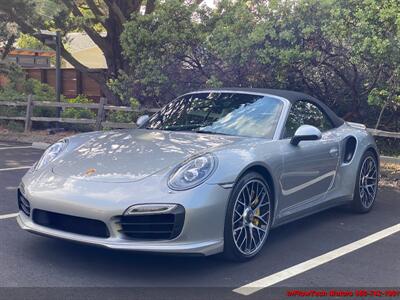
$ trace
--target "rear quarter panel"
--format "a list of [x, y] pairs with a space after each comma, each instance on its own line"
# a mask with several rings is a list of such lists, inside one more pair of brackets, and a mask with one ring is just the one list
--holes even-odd
[[[335, 201], [339, 202], [344, 201], [352, 201], [359, 166], [363, 155], [369, 148], [378, 153], [379, 153], [375, 141], [372, 135], [360, 126], [355, 127], [345, 123], [337, 129], [337, 134], [339, 135], [340, 151], [340, 158], [337, 169], [337, 174], [334, 185], [327, 194], [327, 200]], [[357, 141], [355, 152], [350, 162], [346, 163], [343, 160], [344, 156], [345, 144], [346, 139], [352, 135]], [[379, 166], [379, 154], [378, 154], [377, 157]]]

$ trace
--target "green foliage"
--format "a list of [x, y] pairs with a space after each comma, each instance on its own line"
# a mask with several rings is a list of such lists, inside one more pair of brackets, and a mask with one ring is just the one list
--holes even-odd
[[[23, 33], [32, 36], [40, 30], [57, 31], [61, 32], [64, 43], [68, 40], [68, 33], [75, 32], [84, 32], [88, 35], [104, 54], [107, 65], [101, 77], [91, 72], [87, 72], [91, 78], [95, 80], [100, 85], [107, 96], [109, 103], [120, 104], [119, 100], [108, 87], [108, 82], [116, 78], [120, 70], [127, 70], [128, 62], [122, 54], [122, 49], [120, 43], [120, 36], [124, 28], [124, 23], [134, 17], [152, 14], [155, 7], [160, 2], [155, 0], [141, 1], [135, 0], [128, 1], [70, 0], [0, 0], [0, 42], [4, 42], [8, 37], [4, 24], [13, 23], [17, 24], [18, 30]], [[64, 44], [62, 50], [64, 59], [80, 70], [89, 71], [87, 67], [69, 53], [68, 46]], [[40, 47], [31, 37], [22, 37], [19, 43], [35, 48]], [[55, 45], [49, 45], [53, 50]], [[38, 38], [43, 41], [43, 37]]]
[[[22, 69], [14, 63], [3, 64], [3, 67], [0, 73], [6, 75], [8, 79], [8, 84], [0, 89], [0, 101], [26, 101], [26, 95], [21, 91], [16, 89], [23, 87], [24, 77]], [[25, 107], [0, 106], [0, 116], [25, 116]]]
[[[4, 87], [0, 89], [0, 101], [26, 101], [29, 94], [33, 95], [35, 101], [55, 101], [55, 92], [52, 87], [37, 80], [33, 79], [29, 79], [25, 80], [25, 74], [17, 67], [12, 67], [7, 75], [9, 79], [9, 83]], [[0, 106], [0, 115], [5, 116], [25, 116], [26, 108], [23, 106], [14, 107], [10, 106]], [[49, 117], [55, 117], [57, 114], [57, 109], [50, 107], [34, 107], [33, 114], [34, 116]]]
[[109, 87], [111, 91], [119, 97], [123, 105], [129, 105], [131, 101], [135, 99], [134, 96], [134, 85], [132, 84], [132, 80], [133, 80], [128, 74], [121, 70], [120, 70], [117, 78], [113, 79], [109, 79], [108, 84]]
[[[62, 117], [66, 118], [85, 119], [94, 119], [96, 115], [96, 113], [89, 109], [81, 108], [66, 108], [62, 113]], [[69, 103], [75, 103], [88, 104], [93, 103], [93, 101], [83, 95], [79, 95], [75, 98], [67, 99], [68, 104]]]
[[[124, 123], [128, 123], [135, 122], [138, 116], [138, 112], [133, 111], [135, 112], [114, 111], [110, 111], [107, 116], [107, 120], [111, 122]], [[131, 98], [130, 103], [131, 108], [134, 110], [138, 110], [140, 105], [139, 106], [139, 102], [137, 99]]]
[[[26, 95], [32, 94], [35, 101], [48, 101], [55, 102], [56, 96], [54, 88], [47, 84], [41, 82], [35, 79], [30, 78], [25, 81], [23, 86], [23, 90]], [[57, 108], [49, 107], [33, 107], [33, 115], [43, 117], [57, 117]]]
[[[61, 116], [64, 118], [85, 119], [93, 119], [96, 117], [96, 113], [90, 109], [80, 108], [67, 108], [62, 112]], [[92, 126], [83, 124], [65, 124], [64, 127], [71, 130], [82, 131], [88, 131], [93, 129]], [[69, 103], [77, 103], [88, 104], [93, 103], [93, 101], [83, 95], [79, 95], [75, 98], [67, 99], [68, 104]]]
[[230, 86], [281, 88], [303, 91], [320, 98], [348, 120], [358, 121], [373, 125], [384, 106], [383, 120], [387, 120], [386, 129], [397, 125], [392, 121], [398, 118], [399, 77], [400, 57], [400, 6], [398, 0], [327, 0], [237, 1], [225, 0], [219, 1], [215, 9], [194, 6], [184, 1], [172, 0], [161, 2], [153, 14], [144, 16], [136, 16], [126, 23], [124, 32], [121, 36], [121, 43], [130, 66], [124, 75], [113, 81], [114, 86], [130, 87], [129, 95], [133, 95], [144, 103], [165, 103], [175, 96], [196, 88]]
[[[161, 2], [158, 8], [152, 15], [138, 15], [129, 22], [125, 23], [125, 30], [121, 37], [121, 43], [124, 49], [124, 53], [129, 60], [131, 68], [130, 72], [133, 78], [138, 79], [134, 83], [140, 90], [140, 96], [145, 97], [150, 96], [165, 97], [165, 93], [169, 90], [172, 92], [179, 90], [190, 80], [185, 80], [187, 70], [190, 70], [192, 64], [197, 64], [192, 59], [191, 54], [192, 48], [201, 43], [199, 35], [199, 28], [201, 25], [192, 21], [192, 15], [196, 6], [183, 4], [178, 0]], [[122, 79], [125, 83], [127, 79], [125, 75]], [[195, 80], [189, 85], [196, 84]]]
[[0, 14], [0, 43], [1, 47], [0, 52], [0, 65], [2, 64], [2, 60], [7, 56], [13, 45], [18, 35], [17, 25], [15, 23], [9, 15], [1, 11]]
[[55, 101], [56, 97], [56, 94], [54, 88], [47, 84], [41, 82], [35, 79], [30, 78], [25, 81], [24, 86], [24, 91], [26, 94], [30, 94], [34, 95], [36, 101]]
[[[398, 120], [399, 116], [400, 20], [400, 0], [250, 0], [242, 1], [224, 0], [218, 1], [215, 9], [196, 5], [194, 0], [188, 1], [174, 0], [158, 1], [154, 13], [149, 1], [142, 2], [148, 13], [140, 12], [140, 7], [134, 8], [130, 1], [113, 1], [119, 9], [109, 9], [106, 1], [28, 0], [14, 0], [11, 7], [8, 0], [0, 0], [0, 9], [4, 10], [4, 22], [15, 21], [30, 34], [38, 29], [60, 29], [64, 35], [69, 32], [85, 31], [96, 37], [95, 42], [106, 55], [108, 68], [103, 77], [103, 86], [116, 95], [127, 105], [131, 99], [139, 99], [142, 106], [152, 106], [165, 103], [182, 93], [200, 88], [230, 86], [280, 88], [303, 91], [320, 98], [346, 119], [375, 125], [377, 119], [381, 120], [382, 129], [399, 130]], [[131, 119], [125, 113], [109, 113], [113, 120]], [[103, 38], [98, 32], [107, 32], [107, 39]]]
[[391, 138], [379, 137], [375, 137], [375, 140], [377, 144], [379, 151], [381, 155], [389, 156], [400, 157], [400, 139]]
[[14, 63], [5, 63], [1, 65], [0, 74], [4, 74], [8, 79], [8, 84], [4, 87], [0, 88], [0, 92], [1, 92], [6, 89], [15, 90], [21, 89], [25, 80], [25, 73], [22, 69], [21, 67]]
[[8, 121], [0, 120], [0, 125], [3, 126], [9, 130], [15, 132], [23, 132], [24, 130], [24, 123], [20, 121], [16, 121], [12, 120]]
[[26, 49], [43, 50], [48, 50], [51, 49], [46, 46], [40, 41], [34, 37], [30, 35], [26, 34], [20, 34], [19, 38], [17, 40], [17, 47], [20, 48]]

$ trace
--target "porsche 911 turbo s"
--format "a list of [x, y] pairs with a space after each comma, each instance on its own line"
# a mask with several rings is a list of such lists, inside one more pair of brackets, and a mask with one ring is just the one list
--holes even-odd
[[22, 229], [38, 234], [116, 249], [143, 251], [210, 255], [220, 253], [231, 260], [246, 260], [259, 253], [266, 241], [271, 228], [337, 205], [349, 204], [356, 213], [366, 213], [373, 207], [377, 193], [379, 174], [379, 157], [375, 141], [363, 125], [344, 121], [338, 117], [321, 101], [302, 93], [280, 90], [258, 89], [214, 89], [188, 93], [172, 101], [151, 117], [143, 116], [138, 119], [138, 129], [83, 133], [61, 140], [48, 148], [40, 159], [24, 176], [18, 190], [18, 205], [20, 210], [17, 220]]

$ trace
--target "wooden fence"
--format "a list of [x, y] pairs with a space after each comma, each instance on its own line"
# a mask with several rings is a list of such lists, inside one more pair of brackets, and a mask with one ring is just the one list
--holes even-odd
[[[106, 105], [106, 98], [100, 98], [100, 103], [90, 103], [86, 104], [80, 103], [53, 102], [47, 101], [35, 101], [33, 96], [29, 95], [26, 101], [0, 101], [0, 106], [18, 107], [25, 106], [26, 108], [26, 113], [25, 117], [10, 117], [0, 116], [0, 120], [8, 120], [25, 121], [25, 132], [27, 133], [31, 131], [32, 125], [32, 121], [43, 122], [53, 122], [66, 123], [79, 124], [94, 125], [95, 130], [100, 130], [105, 127], [108, 128], [133, 128], [137, 125], [133, 123], [124, 123], [110, 122], [105, 120], [105, 111], [112, 111], [137, 112], [139, 113], [148, 112], [156, 112], [159, 110], [154, 108], [146, 109], [141, 109], [135, 110], [130, 107], [122, 106]], [[37, 117], [33, 116], [33, 107], [56, 107], [64, 109], [67, 108], [80, 108], [97, 110], [96, 119], [83, 119], [48, 117]]]
[[[133, 128], [137, 125], [133, 123], [124, 123], [110, 122], [105, 120], [105, 111], [112, 111], [137, 112], [139, 113], [148, 112], [156, 112], [160, 109], [155, 108], [134, 110], [130, 107], [107, 105], [105, 98], [100, 98], [100, 103], [92, 103], [88, 104], [59, 102], [39, 101], [34, 101], [33, 95], [29, 95], [27, 101], [0, 101], [0, 105], [15, 107], [20, 106], [26, 106], [26, 117], [8, 117], [0, 116], [0, 120], [10, 120], [25, 121], [25, 133], [30, 132], [32, 127], [32, 121], [53, 122], [94, 125], [95, 130], [100, 130], [104, 127], [109, 128]], [[48, 117], [33, 117], [33, 107], [47, 107], [70, 108], [74, 108], [93, 109], [97, 110], [97, 114], [96, 119], [80, 119]], [[393, 138], [400, 138], [400, 132], [391, 132], [368, 128], [367, 130], [374, 136]]]
[[[100, 85], [87, 75], [75, 69], [67, 69], [61, 68], [61, 91], [63, 95], [67, 98], [73, 98], [81, 94], [85, 95], [85, 96], [98, 102], [102, 96]], [[27, 73], [27, 78], [32, 78], [38, 80], [43, 83], [46, 83], [55, 88], [56, 82], [56, 73], [54, 68], [27, 68], [23, 70]], [[95, 69], [91, 69], [90, 72], [93, 73], [98, 73], [100, 74], [103, 70]]]

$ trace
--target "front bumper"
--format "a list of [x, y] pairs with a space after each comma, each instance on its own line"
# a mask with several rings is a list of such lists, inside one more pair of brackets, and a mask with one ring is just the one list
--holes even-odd
[[153, 242], [145, 241], [141, 242], [135, 241], [135, 242], [114, 238], [103, 239], [56, 230], [36, 224], [27, 216], [23, 213], [21, 211], [17, 217], [17, 221], [20, 227], [25, 230], [32, 233], [50, 237], [73, 241], [76, 242], [113, 249], [122, 250], [128, 250], [146, 252], [173, 253], [210, 255], [218, 253], [223, 250], [223, 239], [200, 242], [181, 242], [177, 241], [159, 242]]
[[[28, 216], [21, 211], [17, 219], [19, 225], [23, 229], [36, 234], [114, 249], [169, 253], [211, 255], [223, 251], [223, 236], [226, 210], [230, 189], [225, 189], [216, 184], [204, 184], [191, 190], [179, 192], [171, 191], [164, 185], [160, 185], [160, 178], [152, 178], [153, 182], [119, 183], [97, 183], [85, 181], [77, 181], [52, 175], [39, 178], [27, 176], [23, 178], [23, 195], [29, 200], [31, 212], [37, 209], [62, 214], [101, 221], [105, 223], [110, 234], [107, 238], [84, 235], [56, 229], [41, 225], [33, 221], [32, 216]], [[117, 221], [130, 206], [140, 204], [150, 204], [153, 203], [162, 203], [179, 204], [185, 208], [185, 217], [183, 227], [179, 235], [171, 240], [150, 240], [130, 239], [119, 232]]]

